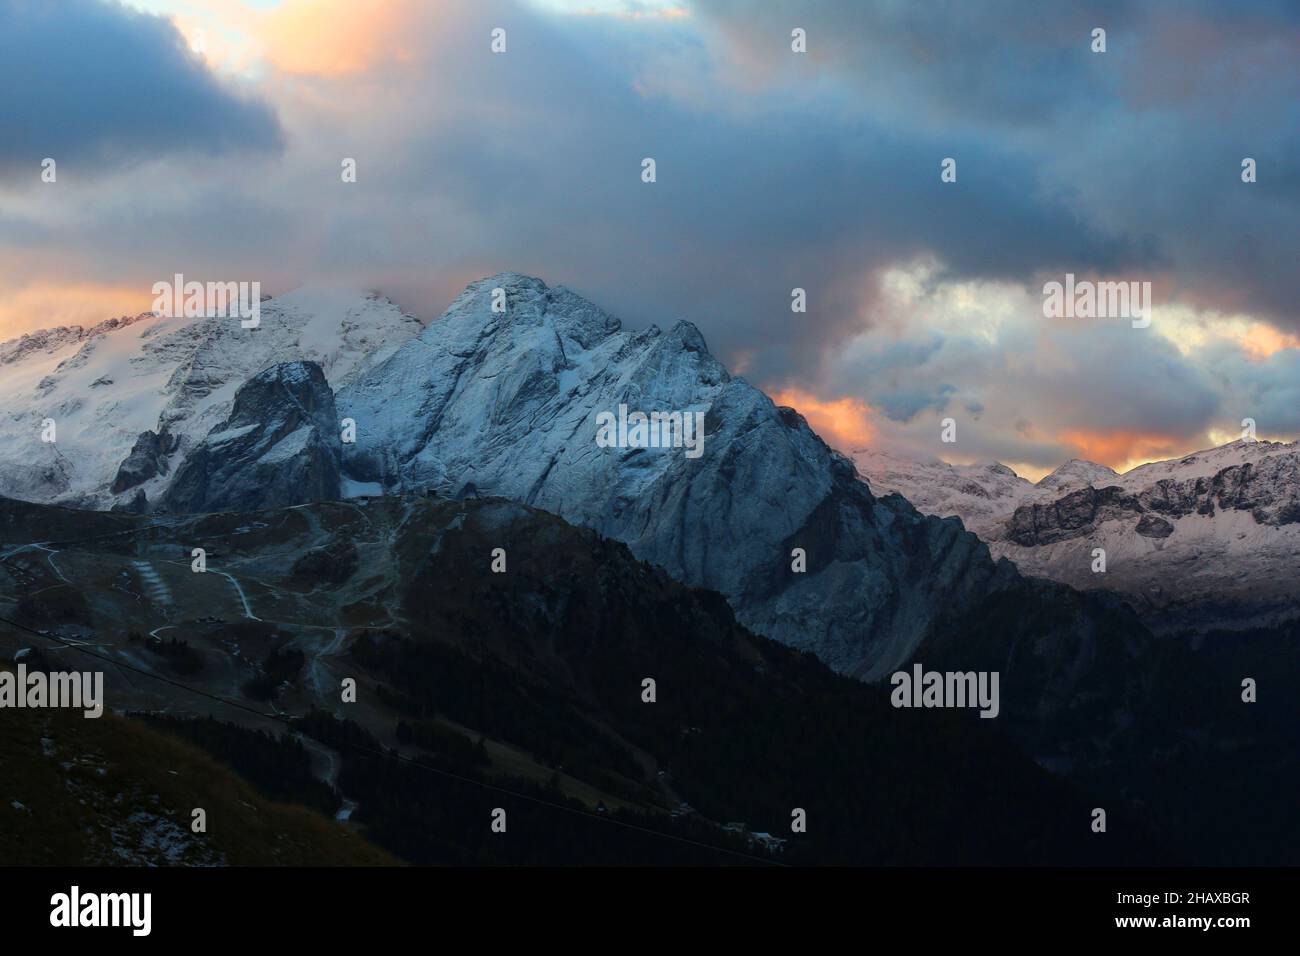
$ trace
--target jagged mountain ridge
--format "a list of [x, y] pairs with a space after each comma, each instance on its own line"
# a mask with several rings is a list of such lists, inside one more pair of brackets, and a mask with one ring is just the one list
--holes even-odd
[[[840, 669], [872, 678], [907, 658], [924, 638], [941, 603], [972, 598], [1015, 577], [994, 565], [978, 540], [955, 523], [926, 519], [900, 499], [875, 500], [844, 459], [831, 451], [793, 410], [777, 408], [763, 393], [725, 372], [691, 324], [628, 332], [612, 317], [573, 292], [512, 273], [474, 282], [427, 331], [368, 367], [337, 392], [337, 417], [356, 422], [356, 442], [342, 446], [339, 484], [348, 494], [431, 492], [453, 497], [474, 494], [504, 497], [549, 511], [620, 541], [687, 584], [720, 590], [750, 627], [793, 646], [812, 650]], [[270, 506], [264, 477], [282, 465], [259, 459], [288, 435], [281, 424], [299, 416], [287, 392], [258, 390], [259, 398], [215, 424], [153, 501], [160, 508], [183, 511]], [[633, 409], [705, 414], [704, 453], [695, 460], [679, 449], [600, 448], [596, 442], [597, 416], [624, 404]], [[328, 495], [332, 474], [321, 482], [285, 482], [304, 501]], [[807, 552], [807, 574], [791, 571], [794, 548]], [[491, 311], [492, 289], [506, 291], [506, 312]], [[314, 394], [310, 402], [323, 407], [332, 396]]]
[[[836, 668], [874, 680], [909, 657], [924, 638], [940, 606], [967, 601], [1014, 578], [1008, 569], [1000, 572], [979, 541], [955, 523], [927, 519], [900, 498], [877, 499], [855, 476], [851, 463], [827, 447], [796, 412], [778, 407], [763, 393], [725, 370], [690, 323], [628, 332], [610, 315], [571, 291], [516, 274], [503, 274], [472, 283], [424, 333], [338, 391], [339, 414], [357, 421], [357, 441], [344, 447], [343, 470], [352, 481], [385, 492], [433, 491], [454, 497], [470, 489], [539, 507], [628, 544], [634, 553], [687, 583], [725, 594], [745, 625], [794, 647], [812, 650]], [[647, 412], [705, 412], [704, 454], [692, 460], [680, 449], [598, 448], [597, 415], [620, 407]], [[792, 572], [793, 549], [807, 552], [807, 573]], [[492, 312], [492, 289], [505, 290], [506, 311]]]
[[[337, 414], [356, 421], [356, 443], [342, 445], [342, 485], [374, 495], [431, 492], [450, 497], [494, 495], [544, 509], [627, 544], [638, 557], [664, 568], [680, 581], [722, 592], [744, 624], [764, 635], [815, 653], [838, 670], [871, 681], [940, 646], [956, 620], [997, 595], [1024, 606], [1030, 626], [1003, 620], [991, 651], [1008, 674], [1025, 672], [1025, 711], [1055, 718], [1078, 708], [1075, 695], [1111, 708], [1094, 714], [1089, 734], [1099, 738], [1126, 720], [1121, 703], [1139, 694], [1146, 644], [1140, 626], [1101, 604], [1024, 581], [1008, 563], [994, 563], [984, 546], [957, 521], [925, 517], [899, 496], [874, 497], [847, 460], [830, 450], [797, 415], [725, 371], [690, 325], [626, 333], [614, 319], [568, 290], [548, 288], [538, 280], [511, 274], [476, 282], [427, 331], [339, 391]], [[596, 441], [598, 415], [622, 405], [654, 411], [705, 411], [705, 448], [699, 459], [676, 449], [602, 448]], [[190, 462], [239, 461], [220, 499], [198, 502], [204, 508], [258, 500], [263, 488], [257, 461], [243, 450], [223, 451], [233, 431], [251, 448], [267, 448], [284, 437], [278, 425], [261, 437], [232, 418], [191, 454]], [[256, 420], [274, 423], [295, 415], [291, 398], [271, 390], [256, 401]], [[1051, 658], [1062, 670], [1049, 681], [1030, 661]], [[492, 291], [507, 292], [506, 312], [491, 311]], [[797, 547], [806, 553], [806, 573], [791, 569]]]
[[923, 512], [941, 517], [959, 517], [967, 528], [983, 536], [985, 526], [1001, 521], [1034, 494], [1034, 485], [1006, 466], [996, 462], [968, 465], [952, 465], [937, 459], [925, 461], [909, 458], [878, 449], [854, 449], [850, 454], [856, 468], [876, 494], [900, 494]]
[[[853, 464], [827, 447], [798, 415], [724, 370], [691, 324], [632, 331], [578, 294], [509, 272], [473, 284], [428, 329], [398, 345], [381, 321], [371, 335], [390, 343], [371, 353], [354, 347], [326, 362], [325, 386], [307, 403], [325, 411], [338, 385], [337, 409], [303, 429], [299, 411], [274, 408], [274, 396], [234, 411], [237, 371], [221, 383], [218, 401], [193, 361], [174, 367], [166, 409], [190, 408], [178, 418], [159, 413], [159, 431], [141, 433], [117, 459], [107, 490], [81, 496], [80, 503], [179, 510], [249, 509], [343, 495], [430, 491], [445, 495], [492, 494], [540, 507], [620, 541], [684, 582], [721, 591], [748, 627], [796, 647], [812, 650], [833, 666], [871, 681], [916, 655], [944, 611], [969, 607], [991, 593], [1020, 586], [1015, 571], [992, 561], [984, 544], [955, 521], [928, 518], [897, 495], [878, 497], [855, 475]], [[595, 442], [597, 416], [624, 405], [633, 410], [705, 414], [704, 454], [695, 460], [678, 449], [602, 448]], [[994, 545], [995, 558], [1018, 546], [1009, 534], [993, 534], [1032, 486], [1001, 465], [957, 471], [945, 465], [959, 481], [958, 492], [984, 509], [969, 524]], [[334, 318], [267, 302], [262, 325], [293, 343], [334, 342], [305, 329], [329, 327]], [[187, 325], [185, 337], [217, 340], [183, 354], [226, 354], [238, 325]], [[1101, 468], [1075, 462], [1042, 485], [1075, 488]], [[326, 418], [354, 419], [357, 442], [338, 446]], [[408, 333], [414, 321], [382, 300], [373, 300]], [[912, 483], [924, 511], [939, 511], [944, 503], [925, 499], [926, 483]], [[795, 548], [806, 552], [807, 572], [792, 571]], [[494, 289], [505, 292], [505, 312], [492, 311]], [[274, 482], [288, 461], [291, 480]], [[263, 365], [261, 353], [245, 364]]]
[[[6, 490], [19, 497], [121, 510], [259, 508], [333, 493], [333, 437], [316, 421], [305, 468], [271, 494], [266, 477], [283, 465], [287, 422], [299, 422], [298, 411], [272, 408], [285, 392], [233, 411], [237, 388], [271, 364], [320, 355], [329, 384], [339, 386], [336, 415], [356, 420], [357, 443], [342, 446], [339, 493], [427, 491], [497, 495], [544, 508], [623, 542], [685, 583], [721, 590], [750, 627], [797, 647], [810, 649], [841, 670], [874, 679], [909, 657], [924, 639], [944, 602], [960, 603], [1014, 581], [957, 522], [933, 522], [896, 497], [878, 500], [797, 415], [725, 371], [690, 324], [628, 332], [617, 320], [573, 292], [513, 273], [471, 284], [429, 332], [394, 345], [415, 323], [383, 300], [369, 300], [377, 321], [351, 323], [356, 310], [320, 309], [305, 292], [264, 304], [261, 327], [250, 333], [224, 321], [146, 319], [47, 351], [25, 346], [24, 374], [44, 381], [33, 398], [16, 379], [9, 429], [15, 461], [0, 462]], [[705, 454], [693, 460], [677, 449], [599, 448], [595, 441], [596, 415], [619, 407], [705, 414]], [[46, 413], [61, 425], [58, 443], [34, 442], [34, 424]], [[358, 341], [388, 343], [377, 350], [363, 349], [347, 336], [353, 324], [363, 329]], [[490, 292], [506, 292], [506, 312], [492, 312]], [[792, 571], [795, 548], [806, 551], [807, 573]]]
[[[874, 488], [902, 493], [928, 513], [957, 516], [986, 542], [995, 556], [1008, 558], [1027, 574], [1054, 579], [1082, 589], [1106, 589], [1121, 592], [1161, 630], [1273, 626], [1300, 613], [1300, 589], [1294, 584], [1300, 572], [1300, 444], [1242, 440], [1174, 459], [1146, 464], [1120, 475], [1102, 465], [1073, 460], [1037, 483], [989, 479], [984, 467], [908, 462], [866, 449], [854, 453], [855, 464]], [[1093, 571], [1096, 548], [1106, 551], [1106, 572]]]

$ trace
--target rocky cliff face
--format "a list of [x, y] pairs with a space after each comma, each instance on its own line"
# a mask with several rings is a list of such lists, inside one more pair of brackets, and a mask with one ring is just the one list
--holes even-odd
[[1247, 511], [1256, 523], [1274, 528], [1300, 522], [1300, 457], [1279, 455], [1256, 462], [1229, 466], [1212, 475], [1186, 479], [1162, 478], [1134, 493], [1113, 484], [1098, 488], [1087, 486], [1048, 503], [1021, 505], [1010, 517], [1008, 527], [1011, 539], [1020, 546], [1031, 547], [1088, 535], [1108, 521], [1122, 521], [1138, 515], [1137, 532], [1157, 537], [1169, 537], [1175, 527], [1167, 520], [1197, 515], [1211, 518], [1222, 511]]
[[177, 445], [176, 438], [164, 429], [159, 435], [150, 429], [142, 432], [126, 459], [121, 464], [109, 491], [116, 496], [157, 476], [167, 474], [169, 470], [169, 457]]
[[1048, 503], [1020, 506], [1011, 516], [1008, 527], [1011, 538], [1018, 545], [1029, 547], [1085, 536], [1093, 531], [1097, 525], [1109, 521], [1122, 520], [1142, 512], [1141, 506], [1136, 496], [1128, 494], [1118, 487], [1095, 488], [1087, 486]]
[[339, 498], [340, 435], [334, 397], [319, 366], [308, 361], [275, 365], [250, 379], [236, 391], [231, 414], [191, 450], [176, 473], [160, 503], [160, 510], [195, 513], [267, 508]]

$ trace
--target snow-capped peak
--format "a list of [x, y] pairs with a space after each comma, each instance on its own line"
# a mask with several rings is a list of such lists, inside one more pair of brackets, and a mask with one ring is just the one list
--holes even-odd
[[1006, 517], [1033, 491], [1033, 484], [999, 461], [956, 466], [937, 459], [917, 461], [879, 449], [861, 448], [851, 452], [852, 459], [860, 474], [877, 494], [899, 493], [923, 512], [943, 517], [960, 516], [973, 531], [990, 521]]
[[1236, 465], [1255, 464], [1280, 455], [1295, 455], [1300, 443], [1287, 443], [1264, 440], [1239, 439], [1217, 447], [1199, 451], [1174, 459], [1153, 462], [1139, 466], [1124, 474], [1118, 484], [1127, 488], [1135, 488], [1166, 478], [1189, 479], [1212, 476], [1222, 470]]
[[1091, 461], [1075, 458], [1068, 461], [1041, 479], [1037, 484], [1040, 489], [1054, 491], [1070, 487], [1077, 487], [1108, 482], [1118, 477], [1118, 473], [1109, 467]]
[[[164, 317], [146, 313], [133, 319], [111, 319], [87, 330], [73, 327], [34, 332], [0, 345], [0, 410], [0, 495], [105, 508], [138, 493], [135, 485], [112, 491], [119, 467], [145, 432], [170, 436], [164, 444], [173, 467], [194, 442], [228, 414], [237, 387], [255, 373], [277, 363], [302, 359], [319, 363], [333, 388], [349, 382], [368, 362], [381, 361], [422, 330], [421, 323], [385, 298], [349, 289], [310, 286], [262, 303], [260, 326], [245, 330], [238, 321], [216, 318]], [[46, 422], [53, 423], [55, 441], [46, 441]]]

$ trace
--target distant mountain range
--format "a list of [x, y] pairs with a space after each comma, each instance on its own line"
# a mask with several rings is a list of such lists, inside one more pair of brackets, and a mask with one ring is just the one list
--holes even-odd
[[[1080, 588], [1121, 592], [1156, 630], [1202, 632], [1217, 628], [1232, 630], [1278, 626], [1300, 616], [1300, 444], [1241, 440], [1177, 459], [1146, 464], [1120, 475], [1103, 465], [1073, 459], [1034, 485], [1001, 464], [954, 466], [939, 461], [917, 462], [865, 448], [851, 453], [858, 470], [877, 493], [899, 493], [927, 514], [958, 517], [987, 543], [993, 555], [1010, 559], [1025, 574], [1050, 578]], [[1094, 570], [1096, 548], [1105, 551], [1105, 573]]]

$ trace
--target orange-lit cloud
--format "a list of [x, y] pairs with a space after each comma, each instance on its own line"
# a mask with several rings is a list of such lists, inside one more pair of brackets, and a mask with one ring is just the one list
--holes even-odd
[[1001, 462], [1013, 470], [1017, 475], [1030, 481], [1036, 483], [1056, 468], [1025, 462], [1008, 462]]
[[325, 76], [345, 76], [364, 72], [385, 61], [404, 62], [414, 56], [409, 43], [413, 23], [420, 18], [422, 4], [416, 0], [369, 0], [363, 3], [352, 0], [289, 0], [266, 14], [260, 32], [266, 58], [276, 67], [286, 73]]
[[872, 419], [873, 410], [859, 399], [848, 397], [831, 400], [822, 400], [798, 388], [787, 388], [770, 393], [775, 404], [792, 407], [805, 417], [813, 430], [835, 449], [846, 450], [868, 446], [875, 442], [878, 432]]
[[1196, 449], [1187, 447], [1187, 439], [1171, 436], [1123, 430], [1103, 432], [1085, 429], [1073, 429], [1061, 433], [1061, 442], [1073, 450], [1074, 456], [1106, 465], [1122, 472], [1147, 462], [1168, 459]]
[[1250, 358], [1256, 361], [1263, 361], [1277, 352], [1287, 349], [1300, 348], [1300, 337], [1293, 333], [1283, 332], [1265, 323], [1254, 323], [1241, 340], [1242, 346]]
[[109, 318], [137, 314], [148, 310], [154, 302], [150, 285], [127, 286], [87, 283], [40, 283], [7, 292], [0, 300], [0, 342], [34, 330], [70, 325], [91, 326]]

